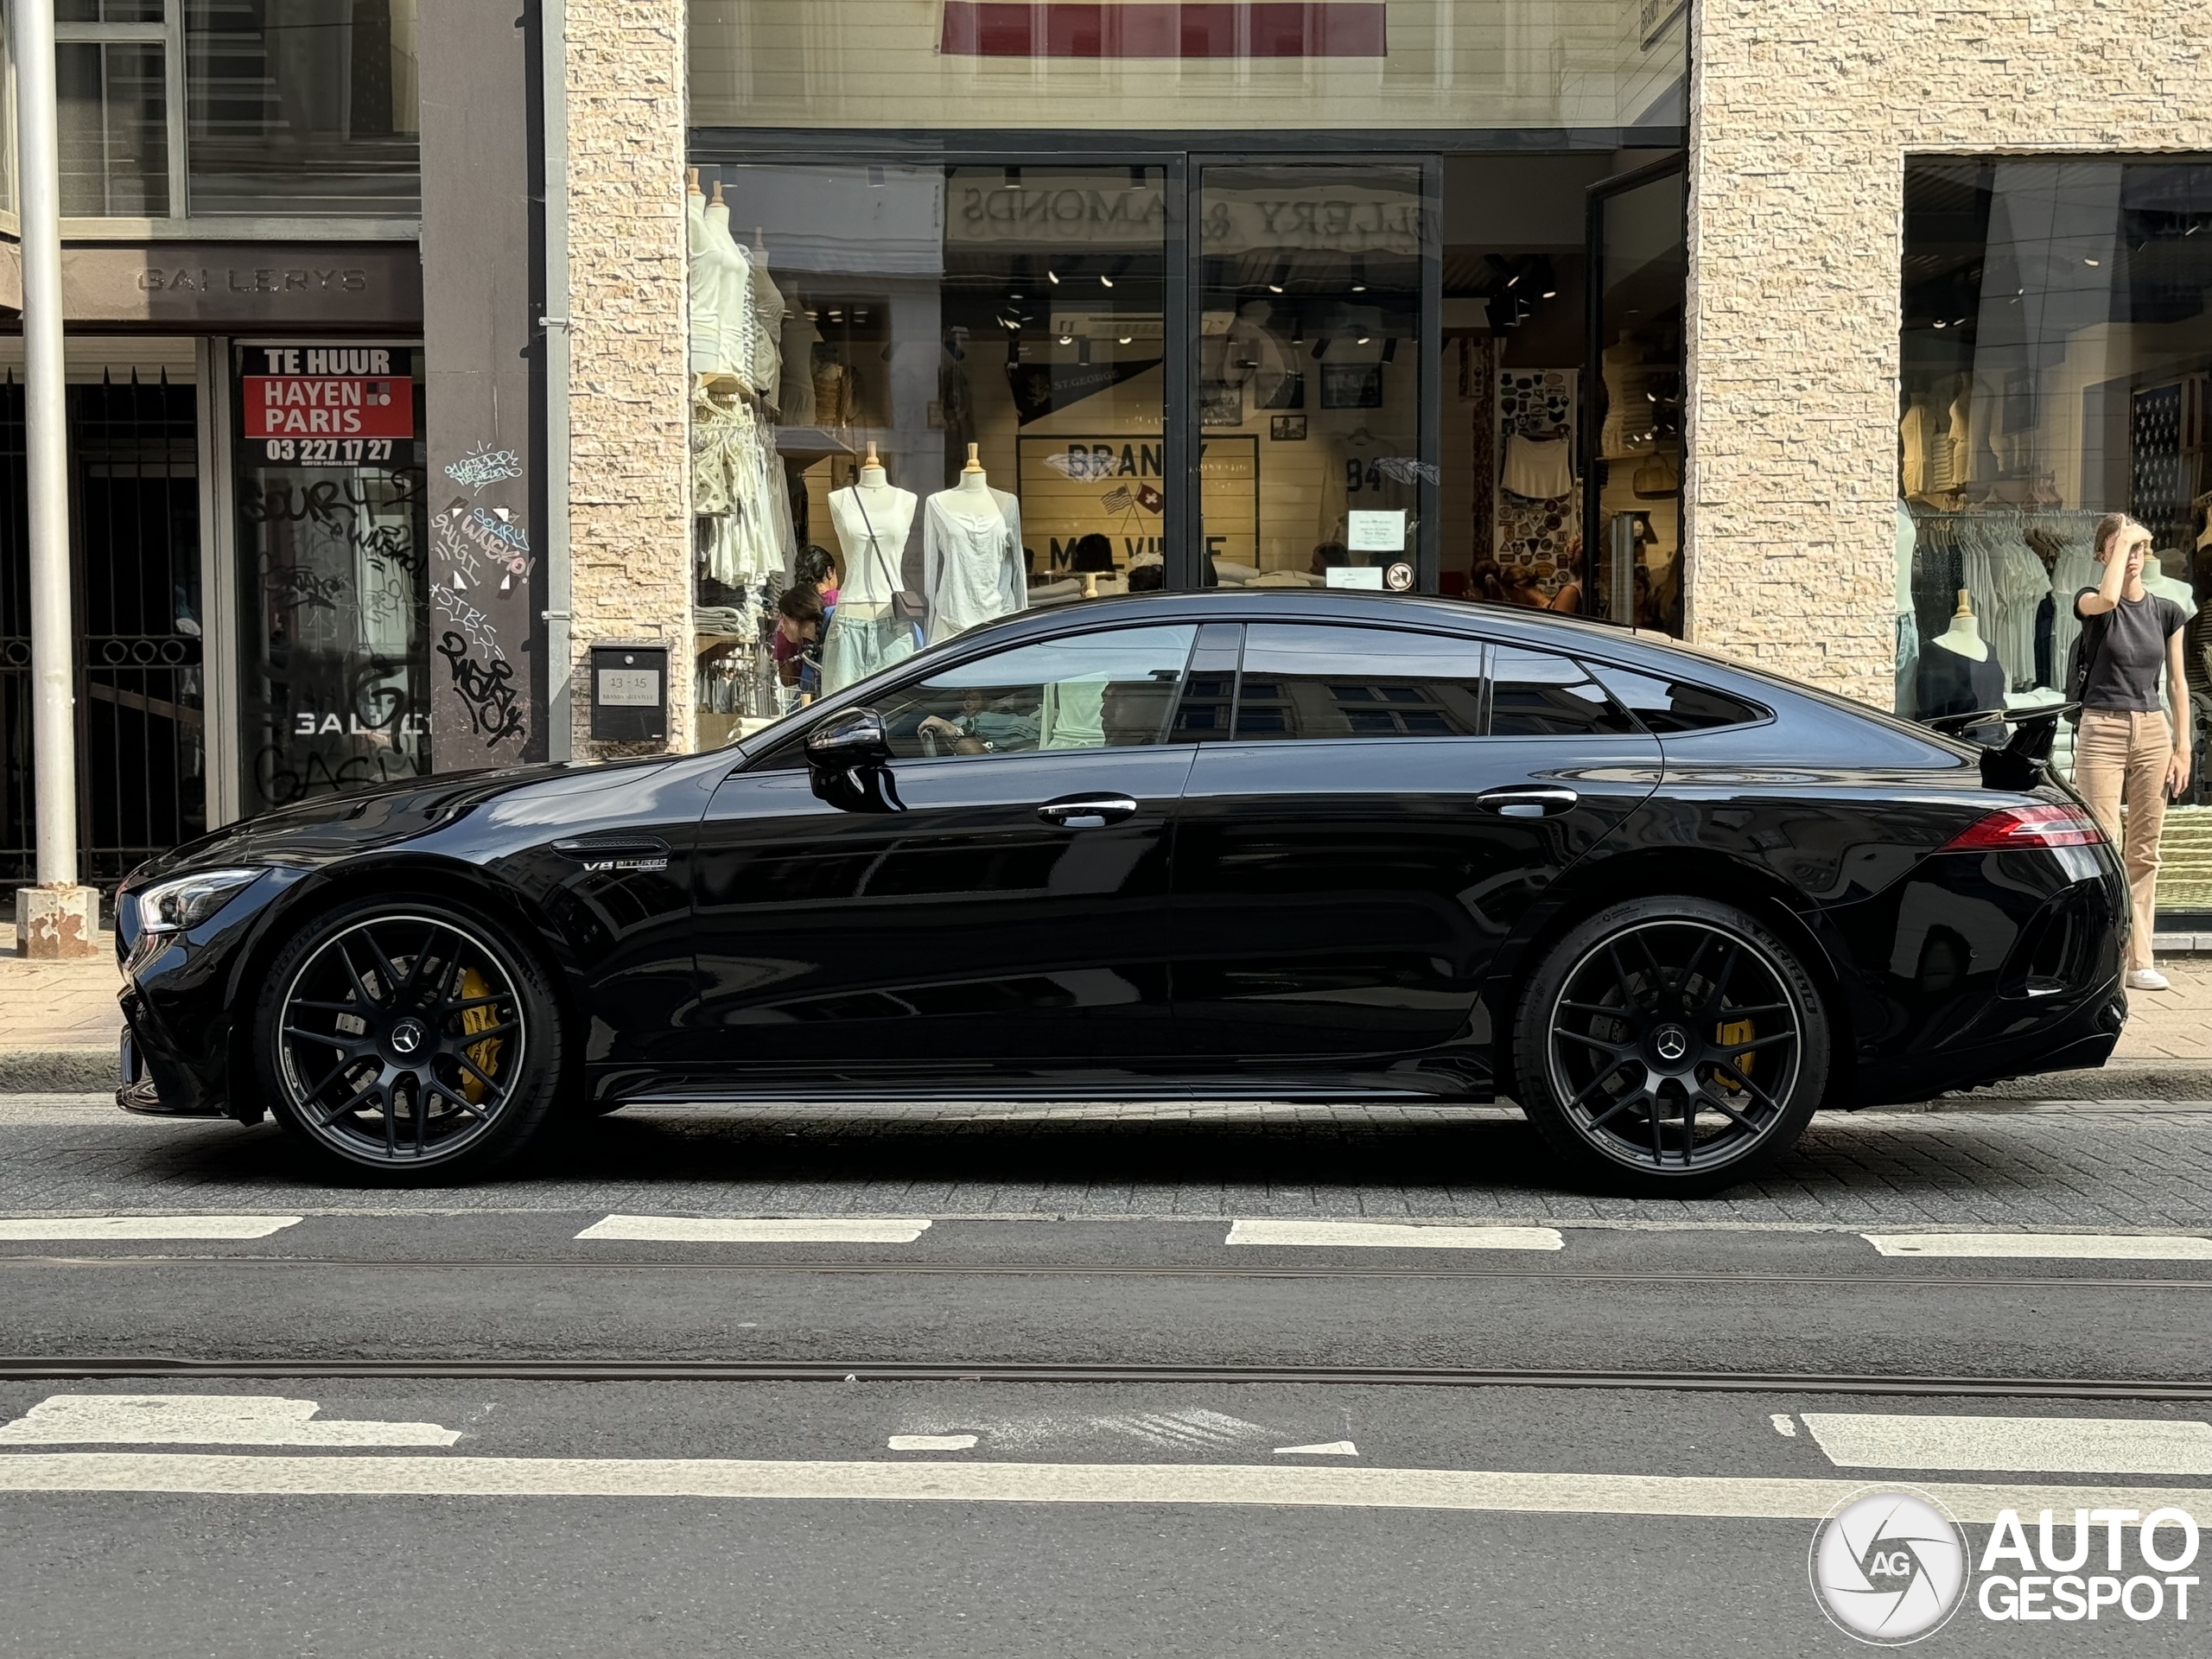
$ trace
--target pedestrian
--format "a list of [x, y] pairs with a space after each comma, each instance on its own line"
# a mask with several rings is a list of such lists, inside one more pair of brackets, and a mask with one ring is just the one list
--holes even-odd
[[2099, 586], [2082, 588], [2074, 598], [2075, 613], [2083, 624], [2070, 695], [2083, 705], [2075, 752], [2075, 780], [2082, 798], [2112, 842], [2120, 848], [2132, 896], [2133, 922], [2126, 954], [2126, 984], [2131, 990], [2164, 991], [2170, 983], [2153, 966], [2153, 933], [2160, 835], [2167, 803], [2188, 787], [2191, 757], [2190, 721], [2169, 721], [2160, 702], [2159, 676], [2164, 669], [2171, 707], [2184, 711], [2190, 707], [2181, 644], [2187, 613], [2174, 601], [2147, 592], [2141, 577], [2152, 541], [2144, 526], [2122, 513], [2102, 518], [2095, 532], [2095, 556], [2105, 567]]
[[777, 600], [775, 626], [771, 640], [772, 658], [782, 692], [780, 702], [783, 713], [812, 700], [802, 687], [802, 671], [820, 636], [823, 611], [819, 594], [812, 584], [796, 584], [785, 589]]

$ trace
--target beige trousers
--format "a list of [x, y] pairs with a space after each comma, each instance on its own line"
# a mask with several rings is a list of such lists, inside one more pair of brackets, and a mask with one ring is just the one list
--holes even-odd
[[2075, 749], [2074, 773], [2076, 787], [2111, 842], [2120, 851], [2132, 896], [2133, 927], [2127, 950], [2127, 967], [2132, 970], [2152, 967], [2156, 879], [2159, 865], [2159, 841], [2166, 806], [2165, 774], [2173, 750], [2171, 728], [2164, 713], [2087, 710], [2082, 713]]

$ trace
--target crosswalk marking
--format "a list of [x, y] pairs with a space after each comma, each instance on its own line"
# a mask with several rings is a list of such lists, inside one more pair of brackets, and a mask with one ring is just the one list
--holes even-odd
[[2089, 1233], [1867, 1233], [1860, 1235], [1883, 1255], [1962, 1258], [2084, 1259], [2156, 1261], [2212, 1261], [2212, 1237]]
[[1557, 1250], [1564, 1248], [1561, 1232], [1548, 1227], [1428, 1225], [1363, 1222], [1241, 1219], [1233, 1221], [1224, 1243], [1230, 1245], [1380, 1248], [1438, 1249]]
[[299, 1216], [116, 1216], [0, 1219], [0, 1241], [27, 1242], [123, 1240], [251, 1240], [266, 1237], [300, 1223]]
[[2212, 1475], [2212, 1423], [2158, 1419], [2037, 1418], [1992, 1416], [1803, 1412], [1799, 1414], [1813, 1439], [1837, 1467], [1895, 1470], [2190, 1476]]
[[[379, 1497], [607, 1497], [630, 1499], [854, 1499], [988, 1503], [1337, 1507], [1814, 1520], [1866, 1484], [1862, 1479], [1680, 1477], [1277, 1465], [1022, 1464], [984, 1460], [835, 1462], [670, 1459], [88, 1452], [0, 1454], [0, 1493], [75, 1492]], [[2201, 1516], [2212, 1512], [2212, 1489], [1916, 1482], [1965, 1522], [1986, 1524], [2005, 1508], [2025, 1514], [2044, 1508], [2179, 1508]]]
[[1356, 1444], [1347, 1440], [1326, 1443], [1274, 1447], [1274, 1456], [1300, 1455], [1356, 1457], [1357, 1453]]
[[911, 1243], [932, 1224], [929, 1219], [763, 1219], [611, 1215], [575, 1235], [576, 1239], [668, 1243]]
[[978, 1443], [978, 1435], [970, 1433], [940, 1435], [921, 1434], [893, 1434], [887, 1438], [887, 1450], [905, 1452], [955, 1452], [972, 1449]]

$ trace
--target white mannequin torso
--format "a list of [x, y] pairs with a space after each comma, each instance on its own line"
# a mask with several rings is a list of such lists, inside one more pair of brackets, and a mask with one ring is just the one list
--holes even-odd
[[863, 469], [860, 484], [833, 492], [828, 498], [832, 523], [844, 559], [839, 603], [885, 604], [902, 584], [902, 558], [919, 501], [916, 494], [880, 481], [870, 484], [868, 475], [872, 470], [879, 481], [886, 477], [880, 467]]
[[1971, 615], [1954, 616], [1948, 631], [1929, 643], [1978, 663], [1987, 660], [1989, 648], [1981, 637], [1977, 619]]

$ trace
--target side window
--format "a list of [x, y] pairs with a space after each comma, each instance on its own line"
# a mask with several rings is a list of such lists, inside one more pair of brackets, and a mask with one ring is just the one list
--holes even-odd
[[1162, 742], [1196, 632], [1196, 624], [1109, 630], [1037, 642], [949, 666], [876, 699], [894, 754], [904, 758], [1150, 745]]
[[1492, 651], [1492, 736], [1570, 735], [1634, 733], [1635, 722], [1574, 660], [1548, 652], [1502, 645]]
[[1255, 623], [1248, 626], [1236, 703], [1235, 737], [1238, 740], [1323, 740], [1382, 736], [1473, 736], [1479, 733], [1484, 645], [1479, 641], [1344, 626]]
[[1652, 733], [1662, 735], [1758, 721], [1770, 717], [1767, 710], [1753, 703], [1688, 682], [1668, 679], [1611, 665], [1592, 664], [1589, 671]]

